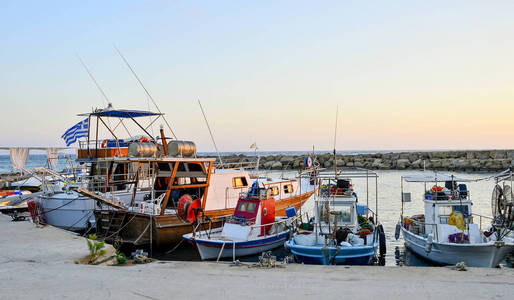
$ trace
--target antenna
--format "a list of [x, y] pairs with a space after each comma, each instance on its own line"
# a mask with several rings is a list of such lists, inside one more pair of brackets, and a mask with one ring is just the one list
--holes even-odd
[[337, 127], [338, 123], [338, 104], [336, 107], [336, 118], [335, 123], [334, 140], [334, 148], [333, 152], [334, 156], [334, 169], [336, 180], [337, 178], [337, 164], [336, 147]]
[[220, 153], [219, 152], [213, 136], [213, 134], [210, 127], [206, 117], [205, 113], [201, 104], [200, 100], [198, 100], [198, 103], [202, 112], [203, 116], [210, 134], [210, 136], [216, 151], [221, 164], [223, 167], [223, 164]]
[[[153, 103], [160, 114], [162, 114], [162, 113], [155, 101], [140, 79], [126, 59], [121, 52], [116, 46], [117, 45], [113, 45], [115, 49], [127, 66], [130, 70], [141, 86], [144, 90], [147, 95]], [[178, 138], [177, 137], [171, 127], [166, 118], [165, 118], [163, 114], [162, 116], [167, 126], [175, 138], [176, 139]]]
[[84, 62], [78, 54], [76, 54], [77, 58], [80, 62], [98, 89], [102, 95], [107, 105], [110, 105], [108, 104], [112, 102], [110, 100], [107, 96], [94, 77]]

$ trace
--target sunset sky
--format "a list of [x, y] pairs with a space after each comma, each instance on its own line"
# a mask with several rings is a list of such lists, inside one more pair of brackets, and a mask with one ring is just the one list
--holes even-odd
[[76, 115], [106, 104], [76, 57], [79, 53], [116, 108], [148, 109], [148, 100], [144, 92], [113, 48], [113, 43], [123, 52], [163, 111], [180, 139], [195, 140], [200, 151], [212, 151], [213, 147], [197, 101], [202, 101], [220, 151], [245, 151], [255, 141], [263, 151], [290, 150], [333, 149], [336, 105], [339, 109], [337, 150], [493, 149], [514, 148], [514, 1], [145, 1], [4, 1], [0, 1], [0, 102], [2, 107], [0, 145], [65, 146], [60, 136], [70, 127], [82, 119]]

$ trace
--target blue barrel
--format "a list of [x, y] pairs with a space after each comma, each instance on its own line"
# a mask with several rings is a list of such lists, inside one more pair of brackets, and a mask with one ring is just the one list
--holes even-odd
[[297, 212], [295, 207], [289, 207], [285, 209], [286, 215], [289, 218], [296, 216]]
[[361, 215], [365, 215], [367, 208], [367, 206], [363, 204], [357, 204], [357, 214]]

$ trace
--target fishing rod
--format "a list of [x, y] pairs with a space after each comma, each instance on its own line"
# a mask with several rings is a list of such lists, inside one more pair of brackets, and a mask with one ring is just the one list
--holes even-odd
[[97, 81], [90, 71], [89, 69], [82, 59], [77, 53], [76, 55], [77, 59], [78, 59], [86, 71], [89, 76], [92, 80], [100, 92], [103, 97], [103, 98], [106, 103], [106, 105], [110, 105], [108, 104], [111, 103], [110, 99], [108, 98], [103, 89], [102, 89]]
[[219, 152], [216, 144], [214, 138], [213, 134], [210, 127], [207, 119], [203, 108], [199, 99], [198, 98], [198, 103], [200, 107], [202, 113], [208, 129], [210, 134], [211, 139], [214, 145], [216, 151], [218, 155], [218, 157], [220, 161], [221, 166], [223, 166], [223, 162], [221, 158], [221, 156]]
[[134, 70], [121, 52], [116, 46], [117, 45], [113, 45], [114, 48], [130, 70], [147, 95], [153, 103], [158, 111], [161, 115], [170, 131], [175, 138], [176, 139], [178, 138], [177, 137], [171, 127], [167, 120], [162, 113], [156, 102], [144, 85]]

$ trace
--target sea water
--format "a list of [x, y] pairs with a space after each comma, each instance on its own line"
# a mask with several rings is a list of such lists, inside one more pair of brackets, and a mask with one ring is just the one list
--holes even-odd
[[[400, 259], [405, 265], [430, 265], [430, 263], [421, 259], [409, 251], [405, 249], [402, 237], [398, 240], [394, 239], [395, 227], [400, 218], [401, 208], [401, 176], [422, 174], [423, 170], [378, 170], [378, 189], [376, 189], [374, 179], [369, 178], [367, 190], [366, 179], [362, 178], [353, 180], [355, 191], [358, 195], [359, 203], [364, 204], [368, 203], [370, 208], [378, 213], [378, 221], [383, 224], [387, 241], [386, 265], [396, 265]], [[473, 205], [472, 209], [474, 213], [491, 216], [491, 197], [495, 180], [489, 179], [475, 182], [466, 182]], [[424, 183], [404, 183], [404, 192], [411, 192], [411, 202], [404, 204], [404, 216], [424, 213], [423, 197], [424, 193]], [[42, 154], [31, 154], [26, 166], [29, 168], [48, 166], [46, 155]], [[454, 176], [470, 179], [478, 179], [491, 176], [491, 173], [470, 173], [454, 172]], [[12, 171], [9, 155], [0, 155], [0, 173], [6, 173]], [[57, 169], [61, 170], [77, 158], [73, 155], [60, 155]], [[273, 178], [287, 177], [294, 178], [297, 172], [290, 171], [269, 171], [268, 175]], [[302, 213], [308, 212], [309, 216], [314, 216], [314, 196], [302, 206]], [[299, 152], [277, 152], [277, 154], [294, 155], [300, 155], [305, 153]], [[488, 220], [482, 219], [482, 230], [488, 229]], [[289, 254], [280, 249], [274, 252], [280, 256]], [[230, 155], [237, 154], [236, 152], [226, 152], [222, 155]], [[376, 206], [375, 195], [378, 195], [378, 208]], [[474, 222], [478, 224], [479, 218], [475, 217]], [[274, 155], [272, 151], [265, 155]], [[256, 256], [249, 261], [256, 260]]]

